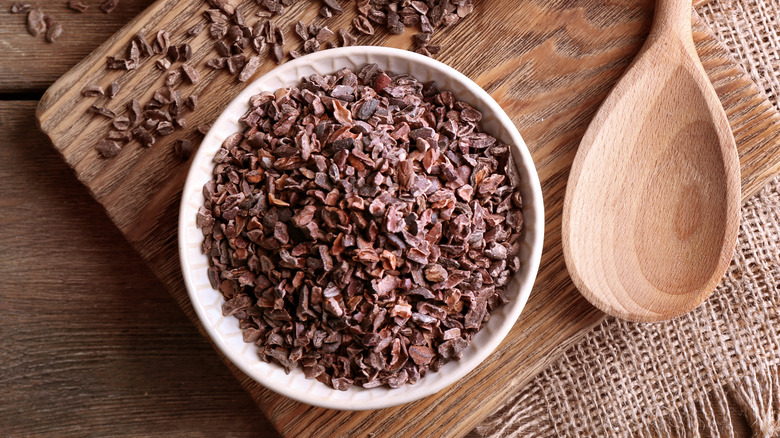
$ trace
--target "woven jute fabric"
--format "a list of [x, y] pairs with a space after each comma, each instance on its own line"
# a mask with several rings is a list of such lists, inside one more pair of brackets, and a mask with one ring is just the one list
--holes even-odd
[[[628, 436], [649, 437], [693, 436], [734, 437], [733, 413], [744, 416], [756, 437], [780, 437], [780, 176], [742, 206], [738, 243], [732, 263], [714, 294], [693, 312], [668, 322], [648, 324], [626, 322], [615, 318], [608, 318], [567, 351], [562, 357], [514, 395], [476, 429], [477, 434], [487, 437], [529, 436], [616, 437]], [[722, 0], [700, 7], [697, 11], [774, 104], [780, 101], [780, 0]], [[740, 412], [730, 412], [734, 405]]]
[[716, 36], [729, 50], [733, 58], [741, 64], [753, 80], [764, 92], [770, 101], [776, 106], [780, 106], [780, 0], [720, 0], [701, 7], [697, 11], [713, 31]]

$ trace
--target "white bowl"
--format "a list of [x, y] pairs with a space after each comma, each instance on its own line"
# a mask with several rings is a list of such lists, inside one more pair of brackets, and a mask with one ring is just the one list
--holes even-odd
[[[382, 47], [357, 46], [320, 51], [283, 64], [250, 84], [228, 105], [203, 140], [193, 160], [182, 194], [179, 222], [179, 249], [184, 280], [193, 306], [211, 338], [227, 357], [246, 374], [273, 391], [301, 402], [326, 408], [349, 410], [364, 410], [384, 408], [410, 402], [438, 392], [459, 380], [479, 365], [496, 348], [511, 329], [527, 301], [540, 263], [544, 230], [543, 202], [539, 180], [529, 151], [513, 123], [491, 96], [465, 76], [445, 64], [409, 51]], [[421, 81], [435, 81], [440, 89], [453, 91], [457, 99], [465, 101], [483, 112], [482, 125], [484, 130], [510, 146], [522, 180], [521, 192], [524, 202], [525, 231], [520, 254], [521, 268], [511, 281], [508, 289], [509, 303], [496, 309], [460, 359], [449, 362], [437, 372], [430, 372], [415, 384], [392, 389], [385, 386], [370, 389], [354, 386], [346, 391], [335, 390], [316, 380], [306, 379], [300, 367], [287, 375], [280, 365], [260, 361], [257, 345], [244, 343], [237, 319], [232, 316], [224, 317], [220, 309], [224, 300], [221, 294], [212, 288], [207, 277], [208, 259], [201, 251], [202, 234], [195, 224], [196, 213], [204, 201], [202, 186], [211, 179], [214, 165], [212, 159], [224, 140], [239, 129], [238, 119], [247, 111], [250, 97], [264, 90], [271, 91], [298, 83], [303, 76], [332, 73], [343, 67], [358, 68], [368, 63], [375, 63], [388, 72], [411, 74]]]

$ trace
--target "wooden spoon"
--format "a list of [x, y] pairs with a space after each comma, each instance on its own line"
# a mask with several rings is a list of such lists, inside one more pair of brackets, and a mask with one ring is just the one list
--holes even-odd
[[740, 167], [735, 142], [725, 113], [696, 53], [692, 37], [690, 0], [658, 0], [652, 30], [642, 50], [600, 108], [581, 142], [570, 173], [563, 212], [563, 246], [566, 264], [575, 285], [590, 302], [608, 314], [634, 321], [659, 321], [689, 312], [710, 295], [728, 267], [737, 237], [740, 200]]

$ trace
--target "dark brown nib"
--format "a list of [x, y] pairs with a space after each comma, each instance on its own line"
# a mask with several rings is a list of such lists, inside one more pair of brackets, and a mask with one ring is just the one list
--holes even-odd
[[119, 153], [121, 149], [119, 145], [115, 140], [105, 139], [98, 142], [96, 148], [100, 155], [106, 158], [111, 158], [115, 156]]
[[83, 13], [88, 9], [88, 5], [84, 4], [81, 0], [70, 0], [68, 3], [68, 7], [73, 10], [79, 12]]
[[200, 76], [198, 72], [192, 67], [187, 64], [182, 64], [181, 68], [189, 82], [193, 84], [197, 84], [200, 80]]
[[97, 85], [90, 85], [82, 89], [82, 94], [87, 97], [91, 97], [102, 96], [105, 94], [103, 88]]
[[38, 36], [45, 33], [47, 28], [46, 24], [44, 19], [45, 17], [43, 13], [40, 9], [32, 9], [28, 11], [27, 22], [27, 27], [30, 34], [34, 36]]
[[13, 3], [10, 9], [10, 13], [16, 14], [28, 11], [30, 10], [32, 6], [30, 3], [24, 2], [17, 2]]
[[119, 4], [119, 0], [106, 0], [101, 4], [100, 8], [102, 11], [108, 14], [114, 11], [118, 5]]
[[50, 25], [47, 26], [46, 39], [47, 42], [53, 42], [56, 40], [62, 35], [63, 29], [61, 24], [57, 22], [52, 21]]

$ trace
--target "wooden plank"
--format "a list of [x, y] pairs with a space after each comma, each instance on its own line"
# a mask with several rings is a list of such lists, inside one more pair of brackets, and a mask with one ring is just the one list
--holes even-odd
[[[353, 436], [373, 433], [383, 437], [410, 434], [417, 436], [463, 435], [503, 402], [509, 394], [540, 371], [564, 349], [604, 317], [576, 292], [565, 271], [560, 242], [560, 212], [568, 171], [578, 143], [592, 115], [639, 48], [649, 28], [653, 2], [626, 0], [582, 0], [566, 2], [489, 2], [464, 21], [435, 37], [444, 45], [439, 59], [459, 69], [492, 94], [516, 123], [534, 155], [545, 195], [547, 232], [542, 267], [525, 312], [498, 351], [461, 382], [436, 395], [406, 406], [370, 412], [329, 411], [300, 404], [267, 391], [229, 365], [284, 436]], [[175, 31], [174, 38], [194, 23], [202, 5], [198, 0], [156, 3], [55, 84], [45, 95], [38, 112], [42, 127], [82, 182], [106, 208], [109, 215], [202, 332], [183, 288], [176, 251], [176, 218], [181, 187], [187, 166], [177, 163], [170, 152], [171, 139], [166, 139], [145, 152], [136, 146], [112, 160], [99, 160], [92, 147], [104, 132], [106, 123], [82, 114], [90, 102], [77, 96], [83, 84], [118, 79], [127, 85], [119, 101], [124, 101], [132, 90], [146, 90], [147, 97], [163, 80], [148, 62], [136, 73], [105, 73], [101, 67], [107, 54], [119, 53], [137, 29]], [[743, 196], [750, 196], [778, 169], [778, 135], [780, 116], [700, 23], [696, 22], [697, 47], [725, 105], [739, 146], [743, 176]], [[186, 92], [197, 89], [206, 105], [191, 117], [197, 123], [212, 119], [240, 89], [228, 75], [209, 73], [200, 86], [185, 88]], [[286, 28], [296, 19], [313, 17], [317, 6], [299, 2], [278, 21]], [[390, 38], [380, 34], [365, 42], [407, 48], [409, 35]], [[194, 39], [195, 65], [201, 65], [208, 51], [205, 38]], [[350, 13], [338, 18], [338, 23], [348, 22]], [[266, 63], [258, 74], [273, 66]]]
[[0, 93], [41, 93], [50, 85], [139, 13], [152, 4], [154, 0], [122, 0], [112, 14], [106, 14], [98, 8], [102, 2], [83, 1], [90, 7], [85, 13], [79, 13], [67, 8], [67, 0], [55, 2], [29, 2], [40, 6], [45, 13], [63, 25], [63, 35], [54, 43], [47, 43], [43, 36], [33, 37], [27, 31], [25, 14], [12, 15], [8, 10], [12, 2], [4, 2], [0, 13], [3, 17], [0, 23], [0, 63], [3, 67], [3, 73], [0, 77]]
[[224, 436], [229, 429], [231, 437], [278, 436], [249, 397], [178, 308], [163, 287], [68, 168], [36, 126], [34, 113], [37, 101], [0, 101], [0, 120], [4, 141], [0, 153], [0, 181], [4, 181], [0, 207], [0, 259], [0, 387], [4, 396], [0, 408], [0, 428], [3, 436]]

